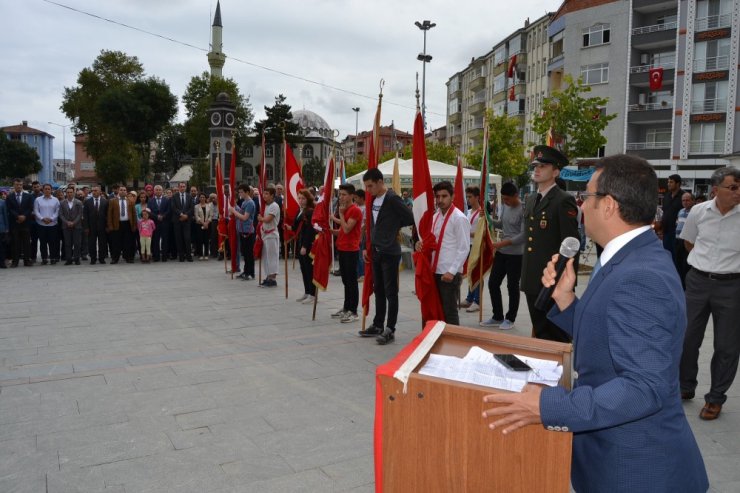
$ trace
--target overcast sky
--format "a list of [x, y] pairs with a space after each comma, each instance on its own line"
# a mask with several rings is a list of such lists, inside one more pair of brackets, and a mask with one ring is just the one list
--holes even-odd
[[[265, 2], [222, 0], [223, 50], [227, 57], [223, 75], [235, 79], [242, 93], [248, 96], [257, 119], [264, 118], [264, 106], [272, 104], [276, 95], [282, 92], [293, 109], [306, 109], [318, 113], [343, 136], [355, 133], [354, 107], [360, 107], [359, 131], [371, 128], [381, 78], [385, 80], [382, 119], [384, 126], [394, 120], [397, 128], [410, 132], [413, 124], [415, 75], [418, 71], [421, 86], [422, 63], [415, 59], [423, 48], [423, 33], [413, 23], [427, 19], [438, 25], [427, 33], [427, 51], [434, 59], [427, 67], [426, 96], [428, 129], [445, 125], [446, 81], [474, 58], [487, 53], [493, 45], [524, 24], [558, 8], [560, 0], [458, 0], [372, 0], [273, 0]], [[59, 109], [64, 87], [74, 86], [80, 69], [90, 66], [102, 49], [118, 50], [139, 58], [148, 74], [166, 80], [175, 96], [181, 97], [191, 77], [209, 69], [205, 52], [209, 48], [211, 24], [216, 2], [209, 0], [0, 0], [0, 44], [3, 53], [0, 68], [0, 126], [19, 124], [22, 120], [55, 136], [55, 157], [62, 157], [62, 129], [47, 123], [70, 124]], [[195, 46], [189, 47], [59, 6], [59, 4]], [[349, 91], [343, 92], [259, 68], [255, 64]], [[72, 159], [71, 133], [67, 133], [67, 157]], [[177, 119], [184, 120], [182, 106]]]

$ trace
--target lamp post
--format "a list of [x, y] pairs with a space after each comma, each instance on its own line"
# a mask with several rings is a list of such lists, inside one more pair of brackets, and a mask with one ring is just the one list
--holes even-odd
[[351, 109], [355, 112], [356, 116], [356, 127], [354, 147], [353, 154], [353, 161], [352, 159], [353, 165], [356, 161], [357, 152], [358, 134], [358, 123], [360, 107], [354, 107]]
[[49, 121], [48, 124], [54, 125], [59, 127], [62, 129], [63, 139], [63, 162], [64, 180], [66, 185], [67, 179], [67, 173], [66, 150], [66, 128], [72, 126], [72, 124], [63, 125]]
[[422, 61], [423, 65], [422, 76], [422, 119], [426, 129], [425, 110], [426, 109], [425, 102], [425, 72], [426, 64], [432, 61], [432, 56], [426, 53], [426, 43], [427, 31], [436, 26], [437, 24], [425, 19], [423, 22], [416, 21], [415, 24], [419, 29], [423, 31], [423, 36], [424, 40], [423, 45], [423, 52], [417, 56], [417, 60]]

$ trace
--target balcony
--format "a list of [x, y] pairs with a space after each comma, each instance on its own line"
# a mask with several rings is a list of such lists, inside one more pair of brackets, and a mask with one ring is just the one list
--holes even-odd
[[473, 139], [483, 136], [484, 123], [482, 119], [479, 121], [475, 121], [469, 129], [468, 134], [468, 138]]
[[653, 64], [636, 66], [630, 67], [630, 74], [643, 73], [648, 73], [651, 69], [656, 68], [663, 67], [664, 71], [675, 68], [675, 61], [670, 61], [665, 63], [659, 64]]
[[477, 71], [472, 77], [468, 86], [468, 89], [472, 91], [476, 91], [485, 87], [485, 83], [486, 79], [483, 73], [483, 69]]
[[462, 136], [458, 134], [457, 134], [450, 136], [449, 141], [450, 141], [450, 145], [457, 146], [461, 145], [462, 140]]
[[713, 141], [690, 141], [689, 146], [689, 154], [718, 154], [723, 153], [725, 141], [723, 140], [715, 140]]
[[676, 37], [677, 21], [660, 24], [632, 28], [632, 45], [634, 48], [647, 51], [674, 46], [676, 42]]
[[627, 143], [626, 148], [628, 150], [642, 150], [665, 149], [670, 149], [671, 145], [670, 141], [648, 141], [644, 142], [639, 142]]
[[632, 104], [628, 106], [628, 123], [633, 124], [649, 124], [670, 122], [672, 118], [672, 110], [673, 106], [672, 102], [665, 101], [660, 103]]
[[675, 61], [671, 61], [663, 64], [655, 64], [635, 66], [629, 68], [630, 76], [629, 82], [632, 87], [649, 87], [649, 69], [661, 67], [663, 68], [663, 86], [666, 90], [673, 86], [675, 77]]
[[694, 72], [704, 72], [726, 70], [729, 68], [729, 55], [722, 55], [720, 56], [710, 57], [702, 59], [695, 59], [693, 68]]
[[692, 101], [691, 106], [691, 114], [712, 113], [723, 113], [727, 111], [727, 99], [710, 99], [708, 100], [704, 100]]
[[731, 14], [729, 13], [727, 14], [717, 15], [700, 18], [696, 18], [695, 29], [697, 32], [709, 30], [722, 28], [731, 26]]
[[462, 118], [462, 112], [458, 110], [454, 113], [451, 113], [448, 118], [449, 123], [453, 124], [457, 124], [461, 122]]
[[671, 146], [671, 142], [667, 141], [663, 142], [649, 142], [635, 142], [626, 144], [626, 150], [628, 154], [636, 155], [645, 159], [668, 159], [670, 156]]
[[469, 113], [474, 114], [480, 114], [485, 110], [486, 106], [484, 97], [475, 97], [468, 108]]

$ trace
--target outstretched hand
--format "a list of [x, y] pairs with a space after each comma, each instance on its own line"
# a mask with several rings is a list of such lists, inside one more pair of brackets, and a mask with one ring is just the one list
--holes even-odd
[[502, 433], [507, 434], [528, 425], [542, 423], [539, 406], [542, 387], [538, 385], [527, 384], [520, 393], [499, 393], [484, 396], [483, 401], [487, 403], [496, 403], [500, 406], [483, 411], [482, 418], [500, 417], [489, 424], [489, 429], [503, 428]]

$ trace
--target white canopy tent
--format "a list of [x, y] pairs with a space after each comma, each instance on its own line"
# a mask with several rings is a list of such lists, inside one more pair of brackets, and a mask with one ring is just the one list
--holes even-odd
[[[428, 160], [431, 179], [433, 184], [446, 180], [454, 183], [457, 172], [456, 166], [452, 166], [438, 161]], [[403, 189], [411, 189], [413, 185], [413, 164], [411, 159], [405, 160], [399, 158], [399, 172], [401, 187]], [[464, 187], [480, 184], [480, 171], [471, 169], [463, 168], [463, 181]], [[489, 182], [490, 186], [489, 195], [489, 200], [492, 200], [495, 194], [497, 203], [502, 182], [502, 176], [494, 174], [489, 174]], [[394, 158], [379, 165], [378, 167], [383, 174], [385, 182], [389, 187], [393, 176]], [[363, 172], [357, 174], [347, 178], [347, 182], [352, 184], [357, 188], [364, 188], [362, 181]]]

